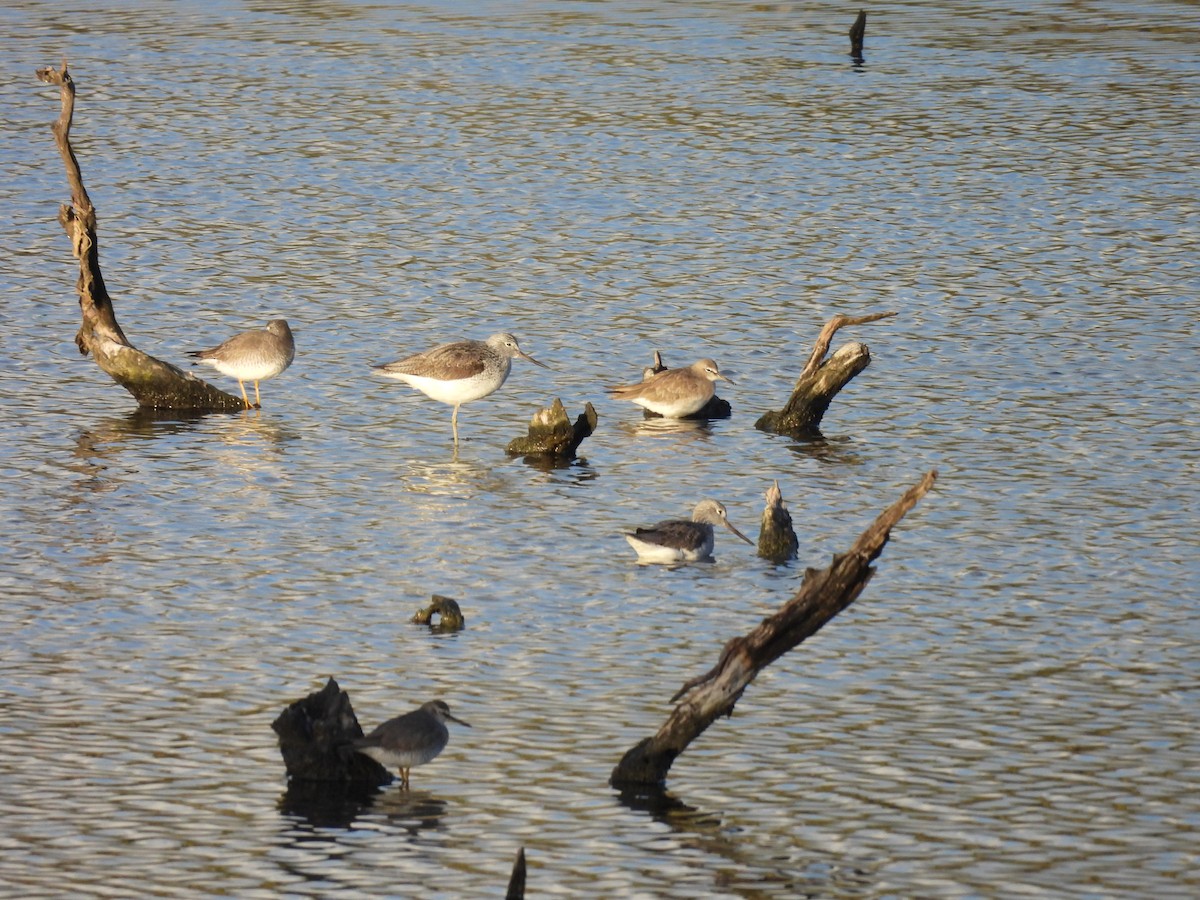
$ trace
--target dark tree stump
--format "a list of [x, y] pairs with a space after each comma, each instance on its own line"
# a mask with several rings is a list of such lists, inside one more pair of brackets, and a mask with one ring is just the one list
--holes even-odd
[[629, 749], [612, 772], [610, 783], [621, 790], [641, 785], [662, 786], [676, 757], [719, 717], [731, 715], [735, 704], [760, 670], [813, 634], [856, 599], [873, 575], [872, 562], [879, 556], [893, 528], [935, 483], [936, 472], [930, 472], [876, 519], [845, 555], [835, 556], [831, 565], [823, 570], [809, 569], [797, 594], [747, 635], [729, 640], [713, 670], [686, 683], [671, 700], [678, 703], [658, 732]]
[[544, 459], [552, 461], [570, 461], [576, 458], [578, 448], [582, 441], [593, 433], [598, 421], [597, 413], [590, 402], [586, 404], [584, 412], [572, 423], [569, 419], [560, 398], [556, 398], [551, 406], [538, 411], [531, 420], [526, 437], [514, 439], [506, 448], [506, 453], [512, 456], [523, 456], [529, 459]]
[[99, 367], [130, 393], [142, 408], [217, 411], [244, 409], [240, 397], [222, 391], [186, 371], [148, 355], [132, 346], [120, 327], [100, 269], [96, 213], [84, 185], [80, 168], [69, 139], [76, 89], [65, 62], [59, 71], [51, 67], [36, 70], [40, 81], [60, 87], [61, 112], [52, 129], [65, 166], [72, 199], [70, 204], [61, 204], [58, 219], [70, 239], [74, 256], [79, 260], [80, 273], [76, 285], [83, 322], [74, 340], [82, 355], [91, 354]]
[[839, 391], [870, 364], [870, 353], [866, 345], [856, 342], [847, 343], [827, 359], [824, 358], [834, 334], [843, 326], [863, 324], [894, 316], [895, 311], [856, 317], [838, 315], [829, 320], [823, 328], [783, 410], [764, 413], [754, 425], [760, 430], [801, 438], [819, 437], [821, 421], [831, 402]]
[[280, 748], [289, 777], [296, 780], [386, 785], [393, 781], [393, 775], [376, 761], [353, 750], [351, 743], [364, 735], [347, 695], [331, 676], [323, 689], [291, 704], [271, 724], [278, 736]]
[[776, 563], [783, 563], [797, 557], [799, 543], [793, 527], [791, 515], [784, 503], [776, 480], [766, 493], [766, 504], [762, 515], [760, 531], [758, 539], [758, 556]]
[[862, 65], [865, 60], [864, 53], [864, 44], [867, 13], [861, 9], [856, 19], [849, 31], [849, 35], [851, 46], [850, 55], [856, 65]]

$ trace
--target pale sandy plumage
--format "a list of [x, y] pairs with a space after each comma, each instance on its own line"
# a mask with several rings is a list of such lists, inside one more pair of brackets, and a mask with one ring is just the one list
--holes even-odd
[[467, 723], [453, 716], [446, 702], [435, 700], [425, 703], [417, 709], [384, 722], [367, 735], [352, 742], [355, 750], [370, 757], [386, 767], [398, 769], [401, 777], [401, 788], [409, 788], [409, 769], [430, 762], [440, 754], [448, 743], [450, 734], [444, 722], [451, 721], [469, 727]]
[[377, 374], [403, 381], [432, 399], [453, 406], [452, 423], [454, 443], [458, 444], [457, 418], [459, 407], [465, 403], [485, 397], [497, 391], [505, 382], [510, 372], [512, 358], [522, 358], [544, 368], [549, 368], [521, 350], [515, 337], [508, 333], [497, 333], [483, 341], [469, 340], [444, 344], [429, 350], [389, 363], [372, 367]]
[[710, 359], [702, 359], [685, 368], [667, 369], [651, 375], [640, 383], [608, 387], [609, 392], [617, 399], [628, 400], [666, 418], [682, 418], [699, 412], [714, 396], [714, 383], [719, 379], [733, 384], [732, 380], [720, 373], [716, 362]]
[[714, 525], [721, 524], [747, 543], [753, 543], [728, 521], [725, 506], [713, 499], [706, 499], [697, 504], [690, 520], [677, 519], [665, 520], [647, 528], [640, 528], [625, 534], [625, 538], [637, 553], [639, 562], [672, 564], [710, 560], [715, 541]]
[[245, 380], [254, 382], [256, 398], [254, 406], [261, 406], [259, 382], [275, 377], [291, 365], [296, 354], [293, 335], [285, 319], [276, 319], [269, 322], [265, 329], [242, 332], [211, 349], [190, 352], [186, 355], [196, 358], [201, 363], [213, 366], [218, 371], [238, 380], [246, 408], [251, 408], [244, 385]]

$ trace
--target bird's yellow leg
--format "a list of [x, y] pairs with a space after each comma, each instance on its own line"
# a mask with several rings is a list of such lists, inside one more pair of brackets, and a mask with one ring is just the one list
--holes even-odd
[[256, 380], [254, 383], [256, 395], [256, 407], [261, 407], [261, 403], [259, 389], [259, 382]]
[[245, 389], [243, 381], [239, 378], [239, 387], [240, 387], [246, 409], [250, 409], [251, 405], [249, 402], [247, 393]]
[[457, 417], [459, 409], [458, 404], [454, 408], [452, 416], [452, 426], [454, 442], [456, 448], [459, 442], [457, 427]]
[[401, 788], [407, 790], [409, 787], [409, 768], [400, 768], [401, 780]]

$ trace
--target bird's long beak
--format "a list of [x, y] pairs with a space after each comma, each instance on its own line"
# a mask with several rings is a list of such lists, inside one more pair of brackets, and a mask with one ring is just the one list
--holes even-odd
[[466, 727], [471, 727], [470, 724], [458, 718], [447, 712], [444, 714], [445, 718], [458, 724], [462, 725]]
[[733, 379], [723, 374], [718, 372], [716, 377], [720, 380], [723, 380], [731, 384], [737, 385], [736, 384]]
[[516, 352], [519, 357], [543, 368], [551, 369], [549, 366], [537, 360], [528, 354], [518, 348]]
[[725, 520], [724, 524], [730, 531], [747, 543], [753, 545], [754, 542], [749, 539], [732, 524], [727, 520]]

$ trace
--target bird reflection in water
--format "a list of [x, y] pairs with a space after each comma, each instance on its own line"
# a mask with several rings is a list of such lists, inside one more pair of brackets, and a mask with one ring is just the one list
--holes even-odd
[[336, 782], [292, 781], [280, 799], [277, 809], [287, 818], [301, 821], [315, 828], [351, 828], [359, 817], [369, 816], [374, 820], [383, 819], [400, 831], [414, 837], [423, 831], [439, 829], [447, 810], [446, 802], [423, 791], [396, 791], [374, 785]]

